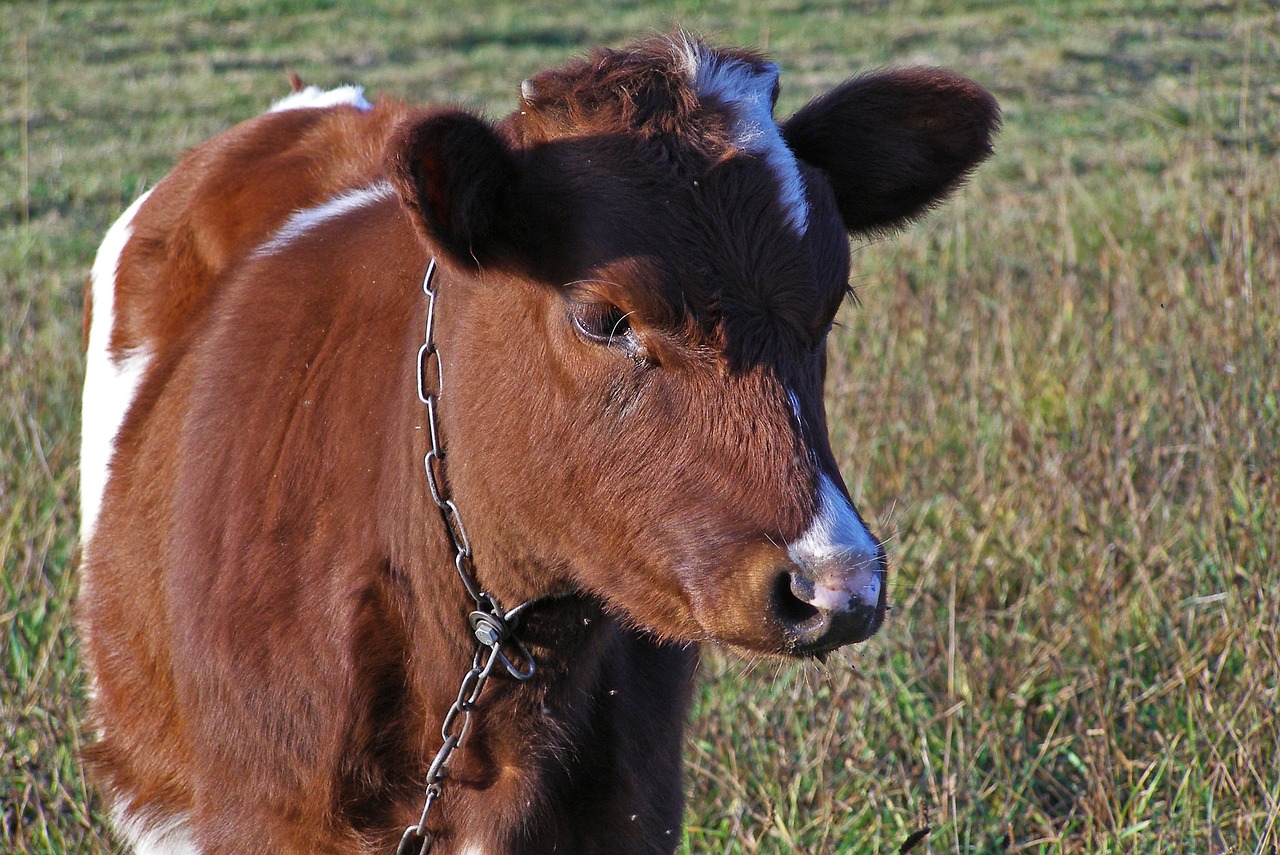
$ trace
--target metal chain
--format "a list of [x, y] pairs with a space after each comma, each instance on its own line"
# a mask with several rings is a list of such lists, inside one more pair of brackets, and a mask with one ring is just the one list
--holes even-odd
[[[423, 290], [428, 300], [424, 339], [417, 357], [417, 392], [428, 413], [430, 449], [424, 459], [424, 467], [431, 496], [438, 507], [454, 551], [454, 566], [475, 607], [467, 617], [476, 645], [471, 668], [463, 677], [455, 700], [446, 714], [441, 727], [442, 744], [427, 771], [424, 806], [418, 822], [404, 830], [396, 855], [428, 855], [435, 840], [426, 827], [427, 816], [442, 793], [451, 756], [469, 734], [473, 710], [488, 679], [499, 662], [517, 680], [529, 680], [535, 673], [534, 660], [526, 647], [514, 634], [521, 615], [532, 603], [526, 602], [509, 611], [503, 611], [495, 597], [482, 591], [475, 578], [470, 543], [458, 507], [445, 491], [442, 480], [445, 451], [440, 439], [437, 412], [443, 389], [442, 361], [434, 338], [435, 309], [438, 291], [434, 283], [437, 262], [432, 257], [423, 280]], [[515, 663], [503, 651], [504, 644], [513, 647], [519, 654]]]

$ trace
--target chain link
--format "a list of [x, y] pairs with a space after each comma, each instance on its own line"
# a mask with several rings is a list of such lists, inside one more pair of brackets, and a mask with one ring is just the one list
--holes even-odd
[[[475, 606], [467, 618], [477, 645], [470, 670], [463, 677], [455, 700], [444, 718], [441, 729], [443, 742], [426, 773], [424, 806], [418, 822], [404, 830], [396, 855], [428, 855], [435, 840], [426, 827], [428, 815], [442, 794], [450, 759], [470, 731], [473, 711], [488, 679], [497, 665], [501, 664], [513, 678], [523, 681], [534, 676], [535, 663], [527, 648], [514, 634], [522, 613], [532, 603], [526, 602], [505, 613], [495, 598], [481, 590], [475, 578], [470, 543], [459, 509], [444, 489], [441, 477], [446, 456], [440, 437], [437, 415], [439, 400], [443, 391], [442, 361], [434, 337], [435, 312], [438, 292], [434, 282], [436, 263], [432, 257], [424, 277], [423, 289], [428, 301], [424, 340], [418, 351], [417, 368], [417, 393], [428, 414], [430, 449], [424, 459], [424, 470], [432, 499], [438, 507], [454, 552], [454, 567]], [[503, 650], [504, 645], [514, 648], [519, 654], [514, 663]]]

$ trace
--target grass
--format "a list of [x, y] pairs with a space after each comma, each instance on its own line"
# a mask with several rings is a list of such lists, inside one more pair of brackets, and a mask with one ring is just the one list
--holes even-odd
[[861, 67], [912, 62], [949, 65], [991, 86], [1006, 109], [998, 155], [953, 202], [901, 237], [857, 246], [854, 277], [860, 299], [832, 340], [828, 405], [841, 468], [876, 530], [891, 536], [893, 615], [871, 643], [816, 668], [707, 655], [689, 741], [686, 852], [895, 852], [917, 830], [932, 829], [912, 852], [1146, 852], [1275, 853], [1280, 838], [1280, 226], [1280, 14], [1274, 2], [853, 2], [818, 0], [509, 3], [379, 0], [353, 16], [338, 2], [113, 2], [7, 4], [0, 50], [0, 320], [0, 652], [3, 661], [0, 849], [15, 852], [112, 852], [97, 801], [78, 763], [83, 688], [69, 616], [74, 596], [81, 285], [100, 235], [132, 198], [163, 175], [183, 149], [256, 112], [284, 92], [287, 69], [324, 86], [349, 81], [410, 100], [450, 100], [504, 113], [521, 78], [596, 43], [617, 43], [676, 23], [769, 50], [785, 69], [782, 114]]

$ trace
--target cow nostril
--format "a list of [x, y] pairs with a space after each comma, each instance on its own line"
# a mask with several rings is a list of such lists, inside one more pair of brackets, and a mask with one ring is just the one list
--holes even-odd
[[819, 615], [818, 609], [798, 597], [795, 591], [796, 577], [791, 573], [785, 571], [777, 575], [774, 586], [774, 604], [778, 614], [788, 626], [797, 627], [811, 620]]

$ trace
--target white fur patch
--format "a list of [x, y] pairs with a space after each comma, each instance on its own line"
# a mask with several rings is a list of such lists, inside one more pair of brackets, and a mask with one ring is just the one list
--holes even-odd
[[185, 817], [179, 816], [163, 820], [150, 827], [140, 818], [127, 815], [121, 808], [115, 808], [111, 816], [112, 824], [121, 837], [128, 841], [127, 845], [137, 855], [199, 855], [200, 850], [190, 835]]
[[80, 461], [81, 543], [87, 545], [94, 532], [108, 478], [117, 436], [151, 359], [151, 353], [144, 348], [125, 354], [114, 354], [109, 350], [114, 321], [114, 300], [120, 256], [132, 233], [132, 221], [149, 194], [149, 190], [127, 209], [108, 231], [97, 253], [91, 272], [92, 314], [86, 358], [85, 382], [82, 403], [82, 437]]
[[795, 157], [787, 146], [772, 115], [773, 93], [778, 77], [778, 67], [770, 63], [761, 70], [739, 60], [718, 55], [695, 39], [685, 39], [678, 43], [689, 78], [700, 97], [711, 97], [733, 110], [736, 116], [736, 143], [741, 149], [764, 158], [778, 178], [780, 199], [789, 222], [798, 234], [803, 235], [807, 229], [809, 211], [803, 183]]
[[787, 393], [792, 410], [794, 416], [798, 425], [803, 429], [804, 425], [799, 399], [794, 392], [788, 390]]
[[394, 196], [394, 190], [389, 182], [381, 181], [367, 187], [353, 190], [330, 199], [318, 206], [294, 212], [272, 237], [258, 247], [253, 254], [258, 257], [269, 256], [279, 251], [304, 234], [322, 223], [357, 209]]
[[878, 603], [883, 579], [879, 564], [879, 546], [844, 495], [824, 472], [820, 477], [818, 512], [806, 532], [787, 547], [791, 559], [800, 566], [815, 566], [834, 558], [841, 558], [844, 566], [852, 565], [852, 572], [841, 573], [839, 578], [819, 578], [815, 580], [814, 599], [809, 603], [822, 610], [847, 611], [856, 601], [871, 607]]
[[296, 109], [323, 108], [338, 106], [351, 106], [361, 111], [373, 110], [373, 104], [364, 98], [364, 87], [348, 85], [328, 90], [323, 90], [316, 86], [308, 86], [275, 102], [268, 112], [279, 112]]

